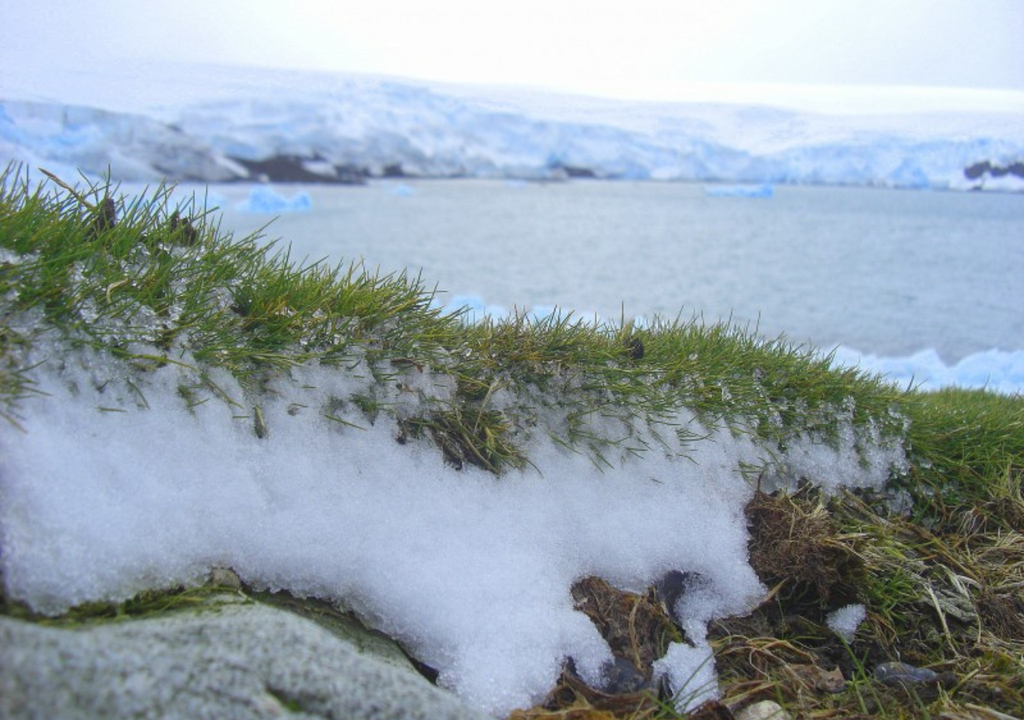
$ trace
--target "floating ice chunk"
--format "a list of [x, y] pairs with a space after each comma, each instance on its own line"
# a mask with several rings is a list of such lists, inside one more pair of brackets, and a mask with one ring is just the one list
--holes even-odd
[[705, 194], [710, 197], [728, 197], [751, 198], [771, 198], [774, 194], [774, 189], [772, 185], [768, 184], [761, 184], [757, 185], [706, 186], [704, 189]]
[[850, 604], [835, 610], [827, 616], [827, 624], [831, 630], [848, 642], [852, 642], [859, 627], [866, 618], [866, 611], [864, 606], [860, 604]]
[[302, 212], [310, 210], [312, 206], [312, 200], [306, 192], [300, 192], [289, 199], [266, 186], [258, 186], [252, 189], [248, 198], [237, 206], [238, 211], [257, 213], [273, 213]]
[[416, 190], [412, 187], [403, 183], [399, 183], [397, 184], [388, 186], [388, 193], [398, 197], [409, 197], [416, 194]]
[[1008, 351], [992, 349], [968, 355], [951, 366], [946, 364], [934, 349], [926, 349], [906, 357], [884, 357], [862, 353], [851, 348], [839, 347], [834, 354], [835, 363], [840, 366], [858, 367], [868, 372], [882, 374], [886, 380], [904, 386], [911, 386], [925, 390], [935, 390], [946, 387], [957, 387], [973, 389], [985, 389], [1005, 394], [1024, 393], [1024, 350]]

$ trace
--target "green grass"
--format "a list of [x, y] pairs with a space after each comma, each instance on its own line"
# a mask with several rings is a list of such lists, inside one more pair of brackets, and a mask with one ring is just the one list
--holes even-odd
[[[368, 273], [362, 265], [299, 264], [258, 235], [237, 239], [221, 234], [211, 212], [191, 202], [172, 208], [168, 186], [133, 200], [116, 196], [116, 188], [92, 184], [81, 191], [57, 179], [31, 188], [25, 175], [10, 167], [0, 178], [0, 247], [5, 251], [0, 287], [4, 294], [5, 348], [32, 342], [30, 326], [44, 327], [71, 345], [87, 345], [144, 369], [169, 362], [189, 364], [209, 379], [212, 369], [226, 369], [246, 387], [255, 389], [292, 366], [312, 361], [350, 367], [364, 359], [379, 382], [390, 382], [412, 368], [436, 370], [456, 379], [457, 394], [449, 403], [426, 402], [423, 416], [409, 421], [412, 434], [430, 434], [454, 464], [469, 462], [499, 473], [527, 462], [520, 449], [530, 435], [540, 431], [606, 465], [622, 454], [644, 453], [668, 432], [692, 442], [721, 427], [784, 447], [789, 436], [811, 433], [834, 438], [843, 417], [861, 428], [873, 424], [892, 437], [903, 433], [903, 419], [894, 411], [902, 396], [898, 390], [855, 370], [838, 371], [809, 348], [794, 347], [782, 340], [766, 341], [730, 325], [656, 319], [649, 327], [586, 322], [564, 312], [541, 320], [521, 316], [472, 324], [442, 312], [419, 278]], [[0, 386], [7, 418], [29, 389], [15, 352], [8, 350]], [[702, 424], [700, 429], [675, 424], [681, 407], [690, 410]], [[388, 404], [360, 398], [375, 413]], [[594, 431], [597, 419], [615, 430]]]
[[[804, 541], [844, 559], [842, 571], [826, 583], [784, 570], [785, 563], [759, 569], [777, 591], [750, 619], [719, 628], [712, 638], [727, 700], [774, 699], [809, 717], [853, 717], [866, 714], [893, 717], [965, 717], [973, 704], [1012, 714], [1024, 707], [1024, 604], [1019, 600], [1024, 584], [1024, 399], [976, 391], [919, 392], [899, 388], [857, 370], [833, 368], [830, 358], [782, 339], [764, 340], [745, 328], [680, 319], [656, 319], [648, 325], [586, 321], [566, 312], [539, 320], [522, 315], [470, 324], [458, 314], [444, 314], [421, 278], [370, 272], [360, 264], [302, 264], [258, 235], [236, 238], [221, 232], [215, 215], [195, 200], [174, 206], [168, 186], [129, 200], [107, 184], [73, 187], [58, 179], [31, 186], [25, 172], [12, 166], [0, 175], [0, 420], [14, 433], [34, 391], [30, 350], [40, 343], [89, 348], [141, 373], [171, 362], [195, 369], [196, 385], [179, 388], [182, 404], [225, 401], [253, 419], [253, 432], [266, 436], [257, 398], [267, 382], [304, 363], [319, 362], [346, 373], [365, 366], [375, 379], [370, 392], [335, 400], [359, 408], [368, 424], [394, 414], [402, 441], [433, 442], [449, 464], [481, 466], [496, 476], [529, 464], [529, 439], [541, 434], [590, 457], [599, 468], [655, 449], [674, 435], [693, 445], [721, 429], [780, 450], [804, 435], [835, 442], [852, 425], [863, 443], [879, 437], [904, 446], [910, 466], [890, 483], [905, 495], [907, 512], [895, 512], [882, 495], [865, 492], [828, 498], [806, 488], [773, 509], [806, 530], [812, 517], [823, 534]], [[866, 667], [897, 658], [952, 672], [963, 681], [923, 701], [872, 685]], [[840, 696], [807, 694], [784, 671], [791, 663], [842, 662], [855, 657], [850, 688]], [[868, 606], [867, 628], [849, 648], [840, 648], [822, 622], [822, 612], [836, 597]], [[454, 393], [420, 397], [414, 414], [398, 415], [388, 388], [428, 369], [451, 382]], [[250, 399], [228, 397], [212, 379], [225, 370], [238, 380]], [[700, 424], [684, 422], [690, 412]]]

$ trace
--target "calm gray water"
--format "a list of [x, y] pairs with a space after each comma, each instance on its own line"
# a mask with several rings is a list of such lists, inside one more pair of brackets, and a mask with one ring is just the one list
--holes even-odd
[[[679, 314], [756, 325], [761, 333], [827, 348], [840, 344], [868, 353], [899, 357], [932, 347], [949, 363], [980, 350], [1024, 350], [1024, 195], [909, 191], [857, 188], [779, 187], [772, 198], [709, 197], [701, 185], [584, 181], [556, 184], [529, 184], [466, 180], [382, 182], [363, 187], [280, 186], [275, 189], [287, 198], [304, 191], [314, 203], [310, 212], [281, 214], [266, 233], [292, 242], [293, 257], [326, 258], [332, 263], [360, 260], [387, 273], [406, 269], [445, 292], [444, 301], [468, 300], [506, 309], [559, 307], [606, 318]], [[223, 226], [244, 234], [269, 221], [273, 214], [239, 212], [237, 205], [251, 189], [243, 185], [212, 189], [227, 209]]]

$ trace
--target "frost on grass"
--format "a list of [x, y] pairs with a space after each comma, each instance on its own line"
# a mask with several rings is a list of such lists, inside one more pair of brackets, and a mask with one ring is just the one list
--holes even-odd
[[[83, 601], [125, 599], [145, 589], [199, 582], [213, 566], [230, 566], [251, 586], [344, 601], [374, 625], [403, 642], [421, 661], [439, 670], [439, 681], [472, 706], [498, 715], [534, 704], [553, 686], [567, 657], [586, 681], [599, 687], [611, 651], [591, 621], [573, 606], [570, 587], [581, 577], [599, 576], [618, 587], [639, 592], [673, 569], [695, 578], [675, 607], [690, 643], [674, 644], [656, 666], [685, 704], [717, 693], [713, 662], [704, 637], [710, 619], [754, 608], [765, 591], [748, 561], [744, 509], [755, 489], [741, 468], [768, 464], [774, 454], [743, 435], [716, 431], [707, 442], [681, 444], [672, 432], [640, 457], [626, 456], [604, 468], [537, 432], [522, 449], [530, 463], [497, 476], [470, 465], [454, 471], [428, 437], [406, 440], [395, 417], [410, 416], [421, 397], [451, 398], [452, 379], [412, 365], [384, 387], [362, 359], [340, 368], [309, 362], [267, 381], [256, 398], [225, 371], [194, 372], [188, 357], [141, 372], [106, 356], [39, 343], [33, 377], [46, 396], [25, 401], [21, 431], [0, 436], [5, 461], [0, 481], [0, 538], [6, 594], [43, 613], [58, 614]], [[812, 450], [845, 482], [863, 484], [879, 475], [848, 447], [823, 445]], [[682, 410], [675, 422], [693, 428], [695, 419]], [[253, 432], [257, 406], [266, 433]], [[796, 442], [788, 456], [811, 452]]]

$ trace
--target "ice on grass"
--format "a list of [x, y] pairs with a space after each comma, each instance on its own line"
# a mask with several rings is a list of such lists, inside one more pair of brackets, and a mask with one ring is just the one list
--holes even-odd
[[[657, 666], [680, 696], [712, 697], [718, 691], [705, 634], [709, 619], [754, 608], [765, 591], [747, 560], [747, 533], [743, 510], [754, 489], [739, 467], [768, 457], [748, 437], [722, 432], [684, 450], [669, 432], [662, 435], [667, 445], [601, 469], [584, 453], [568, 451], [539, 432], [524, 448], [531, 463], [499, 478], [471, 466], [454, 471], [428, 439], [397, 442], [398, 428], [384, 412], [371, 420], [351, 398], [378, 390], [365, 363], [344, 372], [313, 363], [293, 368], [291, 377], [274, 380], [258, 398], [247, 394], [223, 371], [206, 377], [239, 403], [234, 408], [212, 396], [188, 410], [178, 389], [206, 387], [183, 366], [169, 364], [123, 383], [126, 369], [96, 355], [52, 353], [63, 361], [43, 363], [32, 372], [45, 395], [25, 401], [21, 431], [6, 430], [0, 438], [4, 461], [0, 484], [0, 539], [7, 596], [51, 615], [90, 600], [123, 600], [145, 589], [200, 582], [214, 566], [231, 566], [249, 585], [344, 601], [364, 618], [405, 644], [420, 660], [439, 670], [439, 681], [473, 707], [498, 715], [536, 703], [554, 685], [564, 661], [571, 657], [583, 678], [598, 685], [611, 650], [587, 617], [574, 608], [569, 588], [581, 577], [598, 576], [623, 589], [640, 591], [674, 569], [696, 578], [676, 607], [692, 645], [673, 646]], [[411, 399], [426, 394], [443, 399], [453, 391], [450, 379], [410, 367], [391, 391]], [[865, 469], [842, 452], [830, 451], [844, 478], [854, 482]], [[259, 405], [269, 433], [261, 440], [254, 431], [254, 406]], [[677, 422], [695, 422], [683, 411]]]

